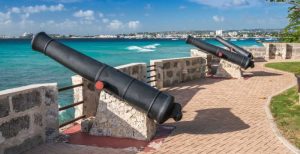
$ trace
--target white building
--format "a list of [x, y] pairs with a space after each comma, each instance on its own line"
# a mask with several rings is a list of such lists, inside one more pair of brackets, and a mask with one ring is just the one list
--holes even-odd
[[243, 34], [243, 38], [248, 38], [248, 34]]
[[30, 33], [26, 32], [22, 34], [21, 38], [32, 38], [33, 37], [33, 33]]
[[223, 30], [216, 30], [216, 36], [223, 36]]
[[235, 31], [233, 32], [228, 32], [228, 35], [231, 37], [235, 37], [239, 34]]

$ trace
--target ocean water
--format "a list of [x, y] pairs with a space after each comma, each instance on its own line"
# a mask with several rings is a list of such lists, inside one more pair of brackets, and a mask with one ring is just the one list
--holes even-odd
[[[31, 40], [0, 40], [0, 90], [39, 83], [50, 83], [57, 82], [59, 87], [71, 85], [71, 81], [70, 77], [75, 74], [53, 60], [38, 52], [32, 51], [31, 46]], [[148, 63], [152, 59], [174, 58], [191, 56], [189, 50], [196, 47], [185, 44], [184, 40], [139, 40], [117, 39], [74, 39], [72, 40], [58, 40], [69, 46], [95, 59], [110, 65], [115, 66], [136, 62], [143, 62]], [[72, 90], [68, 91], [59, 94], [59, 105], [62, 106], [72, 103]], [[263, 46], [253, 39], [244, 40], [234, 41], [234, 43], [240, 46]], [[73, 108], [61, 113], [60, 118], [61, 121], [65, 121], [73, 117], [74, 113]], [[221, 46], [221, 44], [211, 39], [207, 39], [206, 41], [215, 45]]]

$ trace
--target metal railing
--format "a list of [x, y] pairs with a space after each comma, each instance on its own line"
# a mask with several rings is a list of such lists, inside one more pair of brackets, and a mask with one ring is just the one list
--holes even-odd
[[[151, 85], [151, 83], [155, 83], [157, 80], [156, 79], [156, 75], [151, 75], [153, 76], [148, 75], [150, 76], [147, 76], [147, 83]], [[155, 72], [156, 70], [155, 66], [156, 67], [155, 65], [148, 65], [147, 68], [147, 74], [150, 74], [151, 72]], [[152, 85], [152, 87], [156, 87], [156, 85]]]
[[77, 87], [83, 86], [82, 82], [81, 84], [74, 85], [63, 87], [58, 89], [58, 92], [65, 91], [66, 90], [73, 89]]
[[[74, 107], [80, 105], [84, 103], [84, 101], [78, 101], [80, 102], [76, 102], [72, 103], [69, 105], [64, 106], [59, 108], [59, 111], [63, 111]], [[59, 125], [60, 128], [75, 122], [82, 119], [86, 117], [86, 115], [82, 115], [73, 119], [63, 123]], [[58, 91], [60, 92], [76, 88], [76, 87], [80, 87], [84, 85], [81, 83], [82, 84], [78, 84], [65, 87], [59, 88]]]

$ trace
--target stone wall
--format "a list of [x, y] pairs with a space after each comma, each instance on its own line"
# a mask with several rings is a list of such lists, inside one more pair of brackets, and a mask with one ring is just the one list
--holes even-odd
[[198, 49], [192, 49], [190, 50], [191, 56], [192, 57], [201, 57], [205, 59], [206, 59], [206, 65], [207, 65], [206, 69], [207, 69], [206, 73], [207, 75], [214, 74], [217, 72], [217, 69], [219, 65], [221, 59], [218, 57], [214, 56], [211, 54], [205, 52], [205, 51]]
[[243, 47], [245, 50], [251, 53], [252, 53], [253, 56], [255, 60], [264, 60], [266, 56], [267, 52], [266, 51], [266, 47]]
[[264, 43], [264, 45], [266, 48], [266, 59], [290, 59], [290, 55], [287, 54], [287, 44], [285, 43]]
[[154, 84], [157, 88], [162, 88], [174, 85], [180, 83], [188, 81], [197, 79], [204, 78], [206, 73], [206, 59], [201, 57], [189, 57], [185, 58], [177, 58], [169, 59], [151, 60], [149, 65], [153, 65], [155, 71], [150, 72], [150, 76], [155, 76], [156, 82], [152, 84]]
[[[148, 118], [145, 112], [140, 110], [140, 109], [128, 104], [127, 102], [120, 99], [109, 92], [105, 91], [104, 90], [100, 92], [94, 89], [94, 84], [84, 79], [83, 80], [83, 85], [82, 97], [78, 92], [77, 95], [79, 96], [73, 96], [77, 99], [83, 98], [84, 102], [83, 109], [83, 114], [89, 113], [89, 116], [95, 116], [95, 118], [90, 118], [82, 123], [82, 130], [89, 132], [91, 135], [102, 136], [110, 136], [126, 138], [131, 138], [141, 140], [149, 140], [155, 135], [156, 129], [156, 125], [154, 121]], [[134, 64], [123, 65], [115, 68], [139, 80], [146, 82], [146, 64], [142, 63], [132, 63]], [[77, 78], [82, 78], [78, 76], [72, 77], [73, 81], [80, 81], [80, 79], [74, 79]], [[94, 120], [89, 122], [89, 119], [93, 119]]]
[[32, 85], [8, 90], [0, 91], [0, 154], [16, 154], [21, 153], [34, 147], [45, 142], [53, 140], [58, 134], [59, 127], [58, 120], [58, 114], [57, 93], [58, 95], [56, 84], [39, 84], [37, 85]]
[[266, 59], [299, 59], [300, 57], [300, 43], [263, 43], [266, 48]]
[[287, 46], [287, 55], [292, 59], [300, 59], [300, 43], [288, 43]]

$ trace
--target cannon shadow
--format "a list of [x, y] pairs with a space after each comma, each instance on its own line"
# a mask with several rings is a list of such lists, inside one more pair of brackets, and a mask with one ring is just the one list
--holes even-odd
[[176, 130], [174, 135], [177, 134], [187, 133], [190, 134], [215, 134], [231, 132], [242, 130], [249, 128], [250, 126], [242, 121], [239, 117], [235, 116], [230, 110], [230, 108], [212, 108], [210, 109], [198, 110], [194, 120], [190, 121], [183, 121], [175, 123], [173, 124], [176, 126]]
[[252, 71], [250, 72], [245, 72], [243, 76], [245, 77], [246, 76], [252, 76], [250, 77], [255, 76], [259, 77], [274, 76], [279, 76], [283, 74], [269, 72], [263, 71]]
[[[183, 114], [193, 114], [196, 112], [194, 119], [190, 121], [184, 121], [174, 122], [170, 119], [168, 124], [176, 126], [176, 128], [173, 135], [186, 133], [191, 134], [214, 134], [232, 132], [246, 129], [251, 127], [247, 124], [237, 116], [232, 113], [230, 108], [211, 108], [209, 109], [200, 109], [196, 111], [192, 112], [187, 112], [183, 110]], [[193, 97], [200, 91], [205, 89], [203, 85], [208, 85], [212, 84], [226, 80], [226, 79], [202, 79], [180, 84], [176, 87], [172, 87], [165, 90], [169, 93], [175, 97], [175, 101], [181, 104], [183, 107], [188, 104]], [[236, 80], [234, 79], [227, 79], [229, 80]]]

